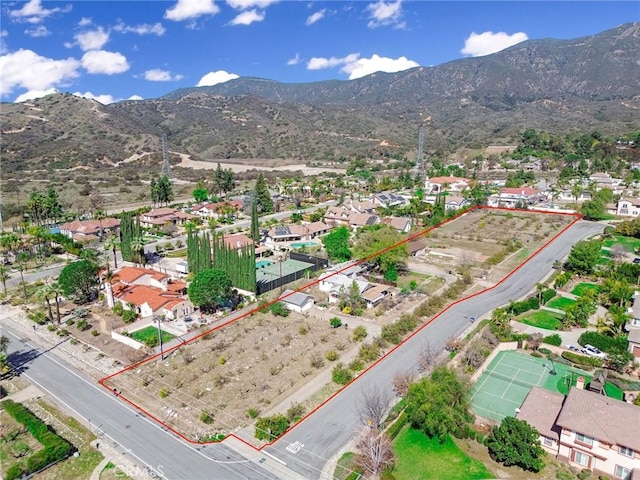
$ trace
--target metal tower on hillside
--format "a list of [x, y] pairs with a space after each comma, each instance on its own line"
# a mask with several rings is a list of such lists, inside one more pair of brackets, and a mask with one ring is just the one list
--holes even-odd
[[418, 174], [422, 180], [425, 176], [425, 163], [423, 158], [424, 138], [425, 133], [424, 130], [424, 125], [421, 125], [419, 129], [419, 133], [417, 150], [416, 157], [416, 167], [417, 176]]
[[166, 175], [169, 178], [171, 178], [171, 167], [169, 161], [168, 151], [167, 146], [167, 136], [165, 132], [162, 132], [162, 153], [163, 161], [161, 171], [162, 176]]

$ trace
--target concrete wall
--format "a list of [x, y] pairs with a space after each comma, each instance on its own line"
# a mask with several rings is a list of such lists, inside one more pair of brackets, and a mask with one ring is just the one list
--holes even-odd
[[112, 331], [111, 334], [112, 338], [117, 341], [127, 345], [137, 350], [141, 350], [144, 346], [143, 344], [130, 337]]
[[515, 350], [517, 349], [517, 342], [504, 342], [497, 345], [484, 362], [471, 377], [471, 382], [475, 383], [482, 374], [483, 374], [497, 354], [502, 351]]

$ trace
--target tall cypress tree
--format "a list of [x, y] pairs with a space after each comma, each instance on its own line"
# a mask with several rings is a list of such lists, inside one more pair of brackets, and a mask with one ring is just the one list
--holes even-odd
[[264, 175], [260, 173], [257, 179], [256, 184], [254, 188], [254, 196], [257, 203], [258, 208], [261, 213], [265, 214], [274, 213], [274, 204], [269, 191]]
[[250, 235], [255, 244], [260, 241], [259, 220], [258, 216], [257, 203], [255, 198], [252, 203], [251, 210], [250, 234]]

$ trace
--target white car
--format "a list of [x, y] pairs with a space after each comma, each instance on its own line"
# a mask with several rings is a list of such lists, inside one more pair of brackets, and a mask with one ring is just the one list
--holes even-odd
[[592, 356], [604, 359], [606, 358], [606, 354], [597, 348], [591, 345], [587, 344], [586, 343], [581, 350], [582, 353]]

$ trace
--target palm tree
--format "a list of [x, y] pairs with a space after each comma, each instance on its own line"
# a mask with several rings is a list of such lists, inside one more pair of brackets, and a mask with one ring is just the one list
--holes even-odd
[[142, 237], [137, 236], [133, 238], [132, 238], [130, 243], [131, 251], [136, 252], [139, 262], [138, 262], [142, 267], [142, 255], [144, 255], [143, 249], [144, 247], [144, 243]]
[[9, 269], [5, 266], [4, 265], [0, 265], [0, 281], [2, 282], [4, 294], [6, 295], [7, 290], [6, 289], [6, 280], [7, 280], [12, 277], [9, 273]]
[[26, 267], [25, 265], [29, 255], [24, 252], [20, 252], [16, 258], [19, 268], [21, 278], [21, 282], [24, 296], [25, 304], [28, 303], [28, 298], [26, 289], [26, 285], [24, 281], [24, 277], [23, 273]]
[[119, 241], [117, 236], [116, 235], [112, 233], [107, 239], [104, 246], [105, 250], [111, 250], [113, 254], [114, 262], [114, 269], [118, 269], [116, 251], [119, 245]]
[[51, 306], [50, 301], [50, 297], [53, 293], [49, 285], [45, 284], [36, 291], [35, 296], [37, 300], [43, 301], [47, 309], [49, 321], [53, 321], [53, 315]]
[[604, 319], [599, 317], [597, 320], [597, 328], [599, 333], [602, 333], [616, 338], [625, 334], [625, 326], [629, 318], [625, 308], [614, 305], [610, 307], [609, 311]]

